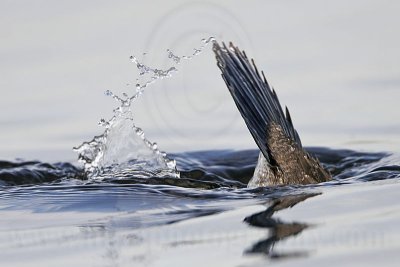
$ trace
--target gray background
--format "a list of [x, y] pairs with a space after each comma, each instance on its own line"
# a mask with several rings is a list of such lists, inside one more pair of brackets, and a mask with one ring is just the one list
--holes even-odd
[[[134, 54], [152, 67], [167, 68], [172, 64], [167, 58], [166, 49], [171, 48], [177, 55], [187, 55], [201, 45], [200, 39], [215, 36], [218, 40], [233, 41], [254, 58], [260, 69], [264, 70], [279, 96], [282, 104], [289, 107], [296, 127], [306, 147], [312, 145], [361, 149], [398, 151], [400, 128], [399, 120], [400, 72], [399, 1], [260, 1], [18, 1], [1, 0], [0, 5], [0, 92], [0, 158], [7, 159], [22, 157], [27, 159], [74, 160], [77, 155], [70, 149], [104, 130], [96, 124], [102, 118], [110, 118], [117, 103], [103, 94], [105, 90], [132, 93], [134, 87], [126, 85], [135, 82], [138, 72], [128, 57]], [[210, 46], [200, 56], [180, 64], [177, 74], [150, 87], [134, 106], [135, 120], [150, 140], [158, 143], [160, 148], [168, 152], [222, 148], [239, 149], [256, 147], [241, 118], [221, 78]]]

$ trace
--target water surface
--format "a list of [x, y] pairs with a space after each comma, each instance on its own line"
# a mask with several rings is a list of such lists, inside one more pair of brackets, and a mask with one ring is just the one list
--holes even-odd
[[323, 184], [304, 186], [286, 186], [247, 190], [246, 185], [252, 174], [258, 154], [258, 150], [228, 150], [189, 152], [170, 155], [176, 159], [180, 177], [149, 177], [143, 178], [127, 174], [88, 180], [81, 169], [68, 163], [18, 162], [1, 162], [0, 173], [1, 188], [0, 201], [1, 216], [0, 223], [1, 265], [10, 266], [56, 266], [184, 266], [189, 264], [197, 266], [261, 266], [270, 261], [280, 265], [319, 265], [356, 264], [372, 266], [382, 261], [382, 257], [389, 257], [394, 261], [388, 262], [384, 266], [396, 266], [397, 252], [400, 247], [400, 233], [397, 229], [397, 222], [400, 218], [400, 206], [395, 200], [398, 194], [400, 178], [399, 155], [386, 153], [362, 153], [349, 150], [335, 150], [323, 148], [309, 148], [334, 175], [334, 180]]

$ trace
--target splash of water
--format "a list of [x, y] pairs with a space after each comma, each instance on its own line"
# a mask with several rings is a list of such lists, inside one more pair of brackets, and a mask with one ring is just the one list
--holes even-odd
[[134, 123], [132, 109], [133, 104], [144, 92], [149, 86], [158, 80], [170, 77], [178, 70], [177, 66], [184, 60], [189, 60], [200, 54], [210, 42], [214, 42], [215, 38], [211, 37], [207, 39], [202, 39], [202, 45], [198, 48], [190, 55], [184, 56], [177, 56], [171, 50], [167, 49], [168, 58], [172, 60], [172, 66], [164, 70], [150, 67], [139, 61], [136, 56], [132, 55], [130, 59], [137, 67], [140, 76], [144, 78], [144, 82], [136, 81], [135, 91], [131, 96], [125, 93], [121, 97], [108, 90], [104, 93], [111, 97], [119, 103], [119, 106], [113, 110], [114, 114], [110, 120], [101, 119], [99, 125], [105, 127], [103, 134], [96, 136], [90, 141], [84, 142], [79, 146], [73, 149], [79, 154], [79, 161], [83, 163], [87, 175], [91, 178], [102, 177], [106, 174], [110, 174], [118, 178], [118, 173], [124, 173], [128, 170], [139, 172], [148, 176], [157, 177], [164, 177], [166, 176], [179, 177], [179, 173], [176, 168], [176, 163], [174, 159], [170, 159], [165, 152], [160, 151], [156, 143], [150, 141], [146, 138], [143, 130]]

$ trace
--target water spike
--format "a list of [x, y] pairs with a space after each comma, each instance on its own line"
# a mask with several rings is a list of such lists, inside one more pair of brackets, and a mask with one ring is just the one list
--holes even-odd
[[[130, 169], [135, 168], [130, 165], [125, 165], [137, 161], [136, 168], [152, 168], [156, 170], [152, 175], [157, 177], [157, 173], [168, 173], [168, 175], [175, 177], [179, 177], [179, 172], [176, 171], [176, 161], [168, 158], [166, 153], [159, 150], [157, 143], [150, 142], [145, 136], [144, 131], [134, 124], [131, 108], [133, 104], [144, 92], [149, 86], [158, 80], [171, 77], [174, 73], [178, 71], [177, 65], [181, 64], [183, 60], [189, 60], [200, 54], [209, 43], [215, 41], [214, 36], [201, 40], [202, 44], [199, 48], [194, 49], [192, 54], [181, 56], [176, 55], [169, 49], [167, 50], [168, 58], [172, 59], [173, 65], [165, 69], [157, 68], [153, 68], [144, 64], [134, 55], [129, 57], [131, 62], [134, 63], [143, 82], [136, 78], [135, 93], [131, 96], [127, 93], [123, 93], [121, 97], [108, 90], [104, 91], [106, 96], [110, 96], [115, 100], [119, 102], [119, 106], [113, 110], [114, 115], [110, 120], [101, 119], [99, 124], [106, 128], [103, 134], [95, 137], [90, 142], [84, 142], [79, 146], [73, 149], [78, 153], [78, 158], [84, 164], [85, 170], [89, 177], [97, 177], [104, 172], [112, 172], [118, 169], [124, 171], [124, 166]], [[125, 86], [131, 86], [128, 82]], [[144, 158], [140, 158], [144, 155], [148, 155]], [[143, 169], [148, 172], [150, 169]]]

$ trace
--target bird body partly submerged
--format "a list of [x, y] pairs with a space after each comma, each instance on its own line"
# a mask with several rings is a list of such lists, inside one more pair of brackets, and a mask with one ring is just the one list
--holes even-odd
[[331, 180], [331, 175], [322, 166], [319, 161], [304, 150], [301, 143], [299, 136], [293, 125], [289, 112], [287, 108], [285, 114], [282, 109], [275, 91], [270, 87], [263, 73], [261, 77], [253, 61], [250, 63], [245, 53], [230, 44], [229, 48], [224, 45], [222, 47], [215, 41], [213, 48], [216, 55], [217, 63], [222, 72], [222, 76], [250, 132], [261, 151], [254, 174], [247, 186], [251, 188], [263, 186], [298, 184], [307, 184], [324, 182]]

